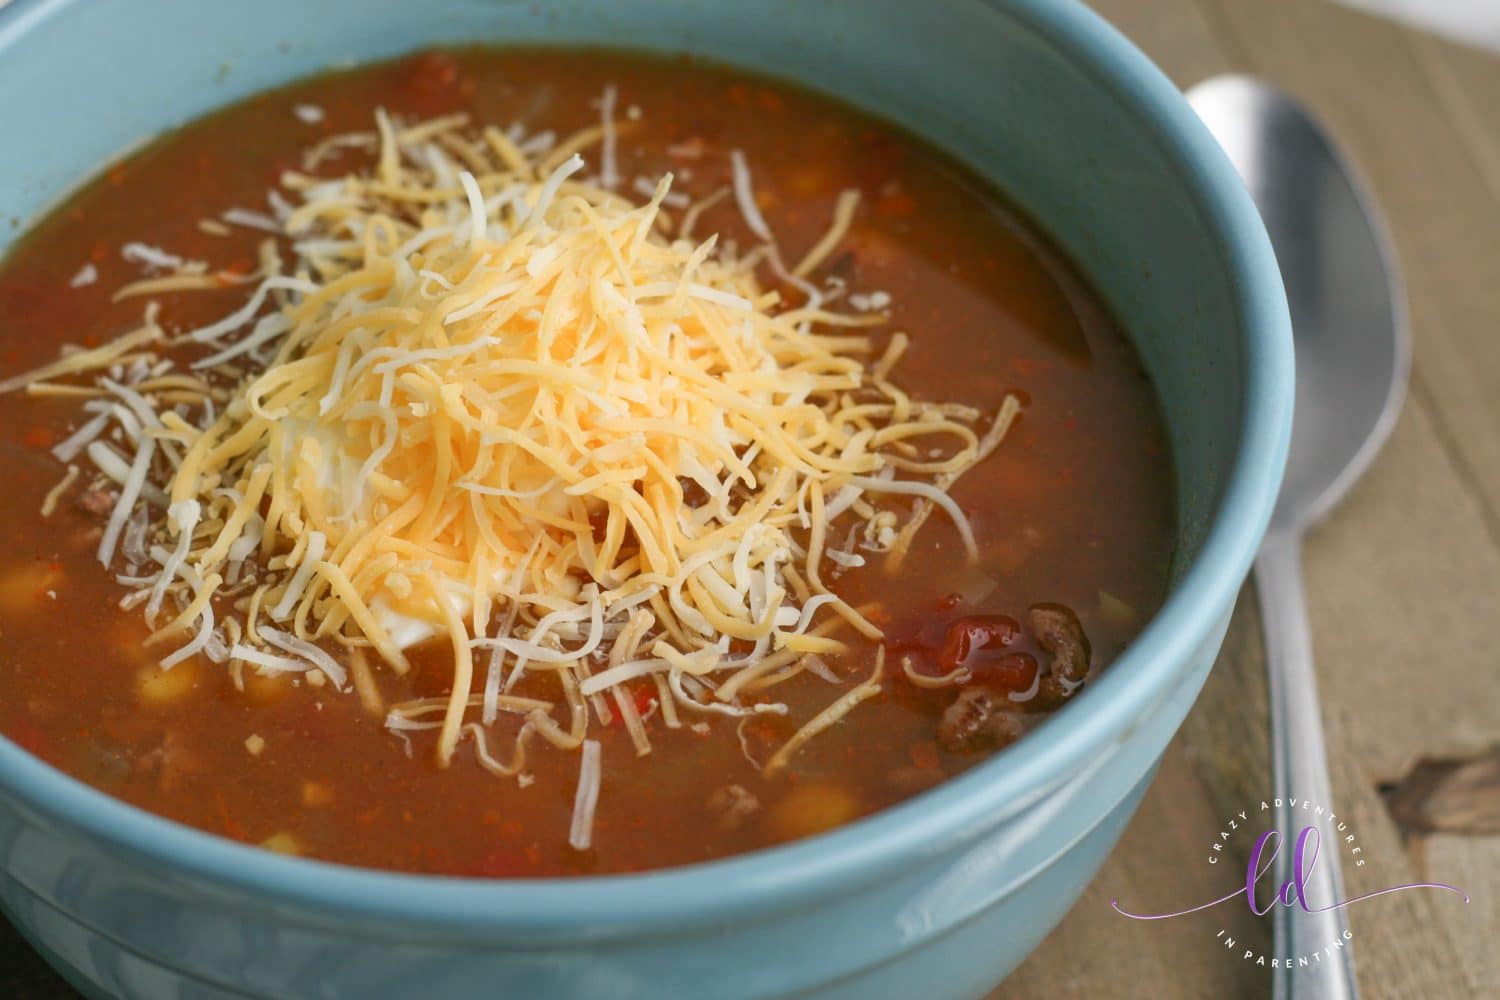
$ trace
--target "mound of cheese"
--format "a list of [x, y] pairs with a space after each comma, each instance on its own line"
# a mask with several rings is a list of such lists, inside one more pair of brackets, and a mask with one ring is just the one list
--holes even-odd
[[[603, 141], [605, 163], [614, 162], [612, 121], [550, 148], [454, 117], [400, 127], [381, 112], [373, 136], [374, 166], [333, 180], [289, 174], [273, 225], [295, 258], [287, 267], [271, 244], [243, 308], [168, 343], [148, 311], [148, 325], [97, 351], [75, 353], [15, 384], [46, 393], [51, 376], [91, 374], [101, 390], [90, 421], [58, 449], [65, 461], [85, 452], [120, 494], [100, 548], [165, 641], [179, 637], [164, 666], [198, 654], [266, 671], [318, 669], [339, 688], [368, 677], [367, 654], [400, 673], [411, 645], [439, 636], [452, 646], [452, 696], [393, 709], [393, 730], [437, 729], [437, 757], [446, 764], [467, 731], [483, 764], [504, 775], [522, 774], [527, 740], [537, 733], [563, 749], [584, 746], [590, 718], [621, 714], [641, 754], [651, 743], [625, 683], [647, 677], [659, 687], [663, 722], [786, 710], [764, 692], [843, 647], [840, 628], [878, 640], [879, 629], [825, 586], [825, 567], [860, 565], [869, 551], [898, 560], [932, 509], [946, 511], [972, 550], [969, 528], [946, 488], [998, 444], [1017, 409], [1013, 401], [990, 419], [966, 407], [914, 401], [891, 380], [906, 338], [898, 333], [879, 358], [860, 329], [885, 317], [834, 311], [808, 277], [836, 247], [857, 206], [852, 192], [838, 199], [829, 234], [789, 271], [757, 210], [744, 158], [733, 156], [732, 192], [763, 244], [738, 257], [688, 235], [696, 210], [668, 219], [669, 176], [643, 205], [582, 177], [581, 150]], [[879, 676], [847, 692], [770, 762], [777, 768], [799, 744], [878, 689]], [[525, 717], [509, 764], [490, 757], [483, 734], [501, 711]], [[511, 695], [519, 678], [540, 671], [557, 674], [560, 704]], [[792, 308], [756, 279], [764, 269], [800, 291]], [[126, 293], [193, 286], [187, 274], [149, 282]]]

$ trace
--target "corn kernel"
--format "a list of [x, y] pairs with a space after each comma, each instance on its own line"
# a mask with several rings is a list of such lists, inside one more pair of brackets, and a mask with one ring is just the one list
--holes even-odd
[[297, 840], [289, 834], [283, 832], [275, 834], [261, 842], [260, 847], [276, 852], [296, 856], [302, 853], [301, 846]]
[[139, 669], [136, 675], [137, 694], [142, 704], [150, 706], [161, 706], [178, 702], [191, 693], [199, 681], [200, 668], [196, 659], [189, 659], [165, 670], [154, 664]]
[[840, 786], [823, 782], [807, 781], [792, 788], [771, 808], [770, 821], [777, 835], [786, 839], [800, 838], [829, 830], [852, 820], [859, 814], [858, 802], [850, 791]]

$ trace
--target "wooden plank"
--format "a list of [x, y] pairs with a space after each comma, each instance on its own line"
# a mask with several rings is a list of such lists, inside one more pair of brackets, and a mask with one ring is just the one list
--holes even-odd
[[[1455, 273], [1443, 277], [1465, 286], [1452, 301], [1467, 311], [1454, 325], [1470, 334], [1459, 355], [1426, 359], [1425, 382], [1433, 386], [1434, 406], [1441, 415], [1450, 450], [1455, 454], [1472, 490], [1482, 499], [1491, 535], [1500, 539], [1500, 433], [1494, 432], [1500, 421], [1500, 347], [1492, 334], [1498, 314], [1480, 311], [1500, 303], [1500, 290], [1494, 286], [1494, 257], [1500, 249], [1500, 232], [1495, 228], [1500, 204], [1500, 128], [1496, 128], [1493, 109], [1500, 98], [1500, 59], [1490, 52], [1447, 43], [1417, 32], [1406, 39], [1458, 143], [1488, 197], [1475, 196], [1472, 200], [1488, 209], [1478, 215], [1452, 220], [1464, 233], [1459, 245], [1478, 255], [1472, 266], [1460, 266], [1458, 250], [1445, 255]], [[1456, 234], [1446, 229], [1432, 238], [1440, 240]]]
[[1477, 987], [1471, 996], [1495, 996], [1500, 983], [1500, 954], [1495, 945], [1496, 928], [1500, 928], [1500, 893], [1495, 892], [1496, 872], [1500, 870], [1500, 838], [1444, 835], [1431, 838], [1418, 848], [1417, 869], [1441, 874], [1467, 890], [1473, 898], [1463, 919], [1446, 921], [1451, 928], [1456, 949], [1465, 956], [1466, 965], [1473, 969]]

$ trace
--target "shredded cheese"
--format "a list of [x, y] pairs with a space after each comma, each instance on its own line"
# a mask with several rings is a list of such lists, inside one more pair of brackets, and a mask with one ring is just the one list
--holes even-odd
[[[947, 488], [999, 444], [1020, 406], [1012, 398], [992, 421], [969, 408], [914, 400], [890, 381], [908, 339], [898, 332], [881, 355], [863, 329], [885, 318], [830, 310], [810, 276], [838, 250], [859, 206], [855, 191], [838, 196], [831, 229], [788, 271], [757, 202], [744, 154], [731, 152], [732, 185], [690, 207], [675, 239], [661, 223], [673, 177], [640, 187], [644, 202], [620, 192], [614, 87], [600, 98], [600, 124], [568, 139], [490, 128], [474, 132], [462, 115], [411, 124], [377, 112], [375, 132], [326, 138], [303, 159], [311, 166], [338, 150], [370, 150], [374, 165], [333, 179], [287, 174], [266, 215], [229, 208], [220, 219], [284, 236], [293, 261], [268, 244], [244, 304], [217, 321], [167, 340], [154, 318], [115, 341], [0, 382], [0, 391], [77, 390], [90, 417], [53, 451], [62, 463], [86, 456], [98, 481], [119, 485], [97, 553], [106, 568], [124, 558], [130, 607], [142, 606], [158, 640], [180, 636], [163, 667], [194, 656], [349, 689], [399, 737], [432, 732], [442, 765], [467, 744], [485, 770], [527, 784], [526, 747], [535, 737], [581, 758], [570, 843], [588, 850], [602, 771], [589, 723], [620, 716], [638, 755], [651, 753], [650, 726], [788, 713], [774, 686], [805, 669], [837, 682], [819, 658], [845, 650], [842, 628], [879, 641], [880, 629], [825, 585], [824, 578], [865, 564], [855, 539], [896, 567], [932, 510], [945, 512], [972, 554], [974, 535]], [[406, 649], [434, 638], [452, 647], [452, 692], [444, 699], [385, 706], [376, 673], [407, 671]], [[685, 236], [706, 206], [731, 194], [760, 246], [743, 254]], [[805, 723], [764, 767], [781, 771], [799, 748], [881, 689], [883, 652], [873, 675]], [[171, 290], [196, 289], [197, 266], [151, 246], [127, 244], [124, 257], [170, 275]], [[509, 763], [491, 755], [486, 735], [503, 712], [523, 717]], [[788, 308], [758, 280], [759, 266], [806, 293], [806, 302]], [[559, 692], [553, 701], [518, 698], [513, 687], [540, 674]], [[649, 678], [658, 696], [643, 717], [627, 684]], [[597, 184], [578, 179], [595, 142], [603, 160]], [[860, 305], [883, 309], [890, 296], [875, 292]], [[47, 506], [81, 476], [71, 471]]]
[[787, 766], [792, 756], [812, 738], [835, 724], [852, 711], [859, 703], [872, 697], [879, 693], [884, 676], [885, 647], [880, 645], [877, 649], [875, 666], [870, 677], [859, 685], [851, 689], [805, 724], [782, 745], [763, 767], [763, 773], [768, 776], [776, 774]]
[[121, 257], [126, 261], [140, 264], [149, 269], [179, 271], [191, 268], [200, 269], [206, 266], [202, 262], [190, 261], [157, 247], [139, 242], [125, 243], [121, 250]]
[[618, 186], [620, 179], [617, 163], [617, 138], [614, 117], [614, 112], [617, 100], [617, 88], [613, 83], [605, 87], [599, 103], [601, 118], [601, 149], [600, 186], [606, 189], [613, 189]]
[[45, 518], [51, 517], [55, 511], [60, 500], [79, 478], [80, 470], [76, 465], [69, 465], [64, 475], [48, 492], [44, 497], [40, 510], [41, 515]]
[[742, 151], [735, 149], [731, 153], [732, 186], [736, 203], [747, 226], [756, 237], [767, 242], [772, 240], [771, 231], [758, 205], [749, 168]]
[[568, 842], [575, 850], [584, 851], [591, 849], [594, 818], [601, 785], [601, 746], [596, 740], [585, 740], [582, 745], [580, 757], [580, 769]]

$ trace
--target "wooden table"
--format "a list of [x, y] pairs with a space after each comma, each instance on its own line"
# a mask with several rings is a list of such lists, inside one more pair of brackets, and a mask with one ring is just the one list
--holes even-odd
[[[1485, 771], [1484, 755], [1500, 743], [1500, 648], [1489, 632], [1500, 612], [1500, 114], [1500, 60], [1321, 0], [1095, 0], [1095, 5], [1185, 87], [1216, 72], [1243, 70], [1274, 80], [1315, 107], [1346, 146], [1386, 211], [1406, 274], [1415, 338], [1415, 368], [1407, 407], [1385, 452], [1330, 522], [1310, 537], [1305, 554], [1336, 801], [1363, 842], [1368, 865], [1348, 875], [1351, 893], [1423, 879], [1456, 883], [1470, 892], [1471, 905], [1437, 892], [1403, 892], [1353, 908], [1350, 914], [1361, 982], [1367, 998], [1500, 996], [1500, 766]], [[1121, 845], [1068, 918], [994, 996], [1008, 1000], [1068, 997], [1258, 997], [1268, 993], [1268, 972], [1215, 945], [1221, 926], [1258, 953], [1268, 951], [1268, 927], [1241, 907], [1151, 925], [1127, 920], [1110, 910], [1111, 898], [1162, 911], [1213, 897], [1224, 876], [1202, 860], [1226, 817], [1261, 800], [1269, 790], [1264, 670], [1253, 594], [1242, 597], [1223, 655]], [[14, 933], [0, 925], [0, 993], [15, 997], [64, 997], [69, 992]], [[1441, 786], [1423, 810], [1404, 807], [1405, 824], [1396, 823], [1380, 789], [1400, 782], [1423, 757], [1479, 762]], [[1423, 801], [1417, 781], [1401, 801]]]

